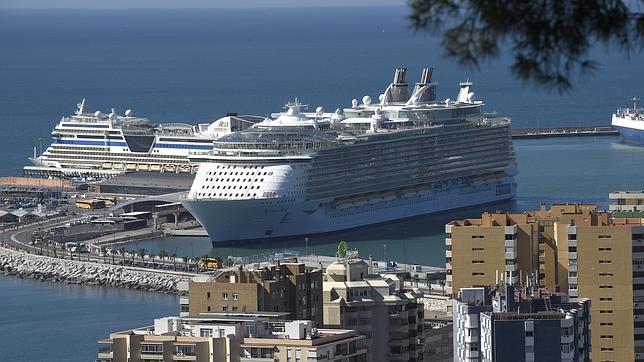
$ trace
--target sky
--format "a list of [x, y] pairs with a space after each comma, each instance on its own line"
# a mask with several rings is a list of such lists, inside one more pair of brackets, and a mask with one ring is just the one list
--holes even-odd
[[359, 6], [364, 5], [369, 6], [402, 5], [406, 4], [406, 0], [270, 0], [272, 1], [264, 0], [0, 0], [0, 9], [19, 8], [29, 9], [68, 8], [82, 9], [83, 8], [155, 8], [221, 8], [270, 7], [298, 7], [327, 6]]

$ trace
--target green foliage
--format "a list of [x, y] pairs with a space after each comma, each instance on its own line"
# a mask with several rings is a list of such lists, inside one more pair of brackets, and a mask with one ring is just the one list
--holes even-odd
[[596, 61], [590, 58], [589, 51], [592, 45], [600, 43], [609, 48], [613, 47], [629, 56], [632, 51], [641, 51], [644, 44], [644, 13], [633, 11], [639, 8], [638, 3], [644, 5], [644, 0], [627, 2], [616, 0], [409, 0], [411, 14], [409, 18], [414, 29], [441, 35], [443, 47], [447, 56], [456, 60], [462, 65], [478, 67], [481, 61], [498, 57], [501, 47], [511, 49], [514, 60], [511, 69], [518, 78], [524, 81], [549, 88], [555, 88], [561, 92], [572, 88], [572, 78], [592, 73], [596, 68]]
[[345, 241], [341, 241], [338, 245], [338, 250], [337, 248], [338, 256], [342, 257], [346, 256], [346, 255], [348, 248], [347, 244]]

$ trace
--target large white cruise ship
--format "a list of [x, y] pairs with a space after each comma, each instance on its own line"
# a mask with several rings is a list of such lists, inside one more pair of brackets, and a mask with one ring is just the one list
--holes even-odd
[[644, 108], [638, 108], [638, 104], [639, 98], [633, 96], [632, 100], [633, 104], [633, 108], [619, 108], [616, 113], [612, 115], [612, 119], [611, 123], [614, 128], [618, 130], [625, 142], [642, 145], [644, 145]]
[[212, 148], [212, 142], [217, 138], [248, 127], [262, 120], [262, 117], [228, 115], [209, 124], [199, 124], [195, 126], [181, 123], [153, 124], [148, 119], [134, 116], [131, 110], [126, 110], [124, 116], [117, 115], [113, 109], [109, 115], [98, 111], [91, 113], [85, 113], [85, 99], [79, 103], [74, 115], [62, 118], [52, 131], [53, 143], [38, 157], [34, 148], [33, 166], [24, 166], [24, 173], [32, 175], [72, 177], [79, 176], [107, 177], [130, 171], [175, 172], [195, 173], [198, 168], [197, 164], [191, 164], [188, 158], [189, 154], [208, 153]]
[[509, 118], [486, 119], [482, 111], [483, 103], [475, 100], [470, 81], [461, 83], [456, 100], [435, 101], [436, 83], [431, 81], [431, 70], [425, 68], [410, 97], [405, 79], [406, 68], [396, 69], [393, 82], [375, 105], [367, 95], [361, 104], [354, 99], [350, 108], [325, 114], [319, 106], [315, 113], [300, 113], [302, 105], [297, 102], [286, 105], [289, 109], [242, 131], [225, 136], [215, 141], [212, 152], [195, 158], [201, 165], [189, 193], [182, 203], [203, 226], [214, 244], [218, 242], [310, 235], [335, 231], [475, 205], [495, 202], [514, 198], [516, 189], [514, 178], [517, 170], [511, 137]]

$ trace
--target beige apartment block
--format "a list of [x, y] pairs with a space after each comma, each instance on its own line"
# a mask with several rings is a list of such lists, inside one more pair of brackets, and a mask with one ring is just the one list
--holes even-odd
[[365, 338], [352, 330], [315, 328], [312, 321], [285, 321], [280, 319], [283, 315], [266, 313], [262, 314], [205, 313], [197, 317], [168, 317], [156, 319], [154, 325], [110, 334], [110, 338], [98, 340], [103, 347], [99, 348], [97, 362], [140, 362], [163, 361], [227, 362], [308, 361], [334, 361], [365, 362], [367, 353]]
[[248, 311], [287, 312], [291, 319], [309, 319], [315, 321], [318, 325], [322, 325], [322, 271], [308, 269], [301, 263], [279, 263], [262, 269], [228, 271], [212, 276], [196, 278], [189, 282], [188, 291], [188, 298], [181, 298], [181, 306], [182, 316], [188, 315], [192, 316], [210, 312], [230, 312], [234, 313]]
[[425, 347], [424, 324], [424, 306], [417, 300], [421, 295], [411, 291], [399, 290], [400, 280], [396, 275], [380, 275], [371, 273], [367, 263], [359, 259], [343, 259], [329, 265], [326, 270], [323, 286], [324, 292], [324, 326], [328, 328], [352, 329], [365, 336], [369, 352], [368, 361], [422, 361]]
[[644, 360], [644, 237], [644, 221], [637, 212], [631, 217], [614, 217], [609, 213], [597, 210], [597, 205], [579, 204], [553, 205], [548, 211], [544, 205], [537, 211], [528, 211], [520, 214], [484, 213], [480, 219], [457, 220], [446, 224], [446, 264], [447, 270], [446, 291], [453, 293], [461, 288], [500, 284], [501, 280], [511, 285], [522, 286], [529, 282], [551, 290], [566, 293], [574, 300], [589, 298], [592, 303], [591, 333], [592, 337], [592, 361], [615, 361]]

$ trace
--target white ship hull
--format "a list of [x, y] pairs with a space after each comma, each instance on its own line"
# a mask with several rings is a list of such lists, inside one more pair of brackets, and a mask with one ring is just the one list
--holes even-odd
[[266, 199], [226, 200], [208, 199], [182, 201], [183, 205], [194, 215], [206, 230], [213, 244], [238, 241], [311, 235], [338, 231], [428, 214], [436, 213], [466, 207], [509, 200], [515, 197], [515, 185], [513, 177], [508, 177], [473, 186], [464, 186], [438, 191], [425, 191], [414, 194], [400, 195], [392, 199], [373, 200], [341, 208], [333, 207], [331, 200], [320, 200], [285, 203], [274, 202], [271, 206], [266, 205]]
[[612, 126], [618, 130], [624, 141], [633, 144], [644, 145], [644, 120], [640, 120], [628, 119], [624, 117], [620, 117], [616, 115], [613, 115], [612, 120]]

